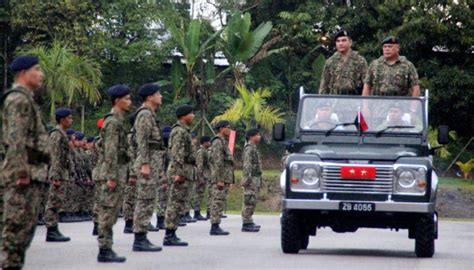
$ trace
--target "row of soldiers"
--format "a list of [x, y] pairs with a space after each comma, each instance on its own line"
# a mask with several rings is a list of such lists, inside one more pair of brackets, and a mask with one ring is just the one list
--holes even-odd
[[[177, 121], [169, 130], [161, 129], [156, 114], [162, 100], [158, 85], [145, 84], [138, 91], [144, 102], [131, 118], [133, 125], [131, 132], [127, 126], [126, 115], [131, 109], [130, 89], [124, 85], [112, 86], [107, 92], [113, 104], [112, 110], [101, 121], [100, 136], [86, 144], [83, 133], [69, 131], [73, 121], [71, 109], [62, 108], [55, 111], [57, 126], [48, 132], [42, 120], [39, 107], [33, 98], [34, 92], [42, 86], [43, 76], [37, 56], [20, 56], [14, 60], [10, 66], [15, 75], [13, 87], [3, 95], [2, 143], [4, 152], [0, 185], [2, 249], [6, 257], [2, 263], [3, 269], [21, 269], [24, 263], [26, 251], [32, 241], [40, 212], [45, 209], [44, 218], [47, 228], [46, 240], [54, 242], [71, 241], [58, 230], [59, 219], [67, 218], [66, 212], [87, 215], [93, 207], [94, 233], [98, 235], [99, 249], [97, 260], [101, 262], [124, 262], [126, 258], [117, 255], [112, 249], [113, 239], [112, 230], [122, 207], [126, 223], [125, 232], [134, 234], [133, 251], [160, 251], [162, 247], [152, 244], [146, 236], [151, 228], [150, 220], [156, 205], [157, 209], [157, 227], [166, 229], [163, 246], [188, 246], [175, 233], [193, 207], [197, 219], [205, 219], [199, 212], [206, 184], [210, 195], [209, 214], [211, 226], [210, 235], [229, 235], [220, 225], [229, 188], [234, 182], [234, 161], [229, 149], [227, 140], [231, 130], [229, 121], [220, 121], [214, 127], [217, 134], [214, 138], [202, 137], [199, 151], [195, 146], [190, 130], [194, 117], [193, 106], [181, 105], [176, 108]], [[246, 132], [247, 142], [244, 149], [242, 186], [244, 190], [242, 217], [243, 221], [242, 231], [257, 232], [261, 227], [253, 222], [252, 217], [256, 204], [256, 195], [261, 182], [261, 164], [257, 146], [261, 140], [258, 129], [251, 129]], [[196, 190], [192, 206], [189, 198], [194, 187]], [[46, 207], [41, 206], [46, 194], [47, 198]], [[83, 202], [82, 198], [88, 198], [94, 201]]]

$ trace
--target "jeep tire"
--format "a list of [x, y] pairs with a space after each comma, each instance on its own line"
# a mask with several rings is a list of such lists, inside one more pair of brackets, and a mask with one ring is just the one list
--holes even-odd
[[435, 219], [434, 214], [427, 214], [425, 215], [421, 215], [415, 224], [414, 231], [415, 229], [415, 253], [417, 257], [424, 258], [430, 258], [434, 255], [435, 249], [435, 242], [437, 229], [436, 227], [437, 225]]
[[302, 248], [303, 241], [302, 233], [302, 229], [300, 225], [300, 219], [299, 221], [298, 216], [295, 212], [288, 210], [284, 210], [282, 214], [281, 223], [281, 248], [284, 253], [295, 254]]

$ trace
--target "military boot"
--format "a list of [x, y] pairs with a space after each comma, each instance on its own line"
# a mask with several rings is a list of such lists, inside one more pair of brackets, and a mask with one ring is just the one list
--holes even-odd
[[39, 214], [39, 216], [37, 222], [37, 226], [43, 226], [47, 224], [45, 222], [42, 214]]
[[250, 223], [254, 225], [253, 226], [259, 229], [261, 228], [261, 226], [257, 224], [254, 223], [254, 222]]
[[241, 230], [243, 232], [259, 232], [259, 228], [255, 227], [256, 226], [252, 223], [244, 223]]
[[212, 224], [210, 232], [210, 235], [229, 235], [229, 232], [222, 230], [222, 228], [220, 228], [219, 223], [215, 223], [217, 224]]
[[221, 214], [221, 218], [227, 218], [227, 215], [223, 214]]
[[188, 243], [183, 241], [179, 238], [176, 235], [176, 234], [175, 230], [166, 229], [166, 231], [163, 243], [164, 246], [188, 246]]
[[148, 231], [153, 232], [157, 232], [159, 231], [159, 227], [156, 227], [151, 224], [151, 221], [148, 225]]
[[210, 211], [206, 211], [206, 219], [210, 219]]
[[207, 218], [201, 215], [200, 211], [195, 211], [194, 215], [194, 219], [198, 220], [199, 221], [203, 221], [207, 220]]
[[93, 236], [97, 236], [98, 234], [98, 223], [96, 222], [94, 222], [93, 230], [92, 234]]
[[189, 210], [184, 216], [184, 221], [187, 223], [193, 223], [197, 222], [197, 220], [191, 217]]
[[63, 235], [59, 230], [57, 224], [56, 226], [47, 228], [46, 241], [49, 242], [65, 242], [70, 241], [70, 238]]
[[124, 231], [122, 231], [126, 234], [132, 234], [133, 232], [133, 219], [129, 219], [131, 220], [126, 220], [125, 223]]
[[162, 248], [158, 246], [153, 245], [147, 238], [146, 233], [135, 233], [135, 237], [133, 245], [133, 251], [137, 251], [154, 252], [158, 252], [162, 250]]
[[108, 263], [109, 262], [113, 262], [122, 263], [126, 261], [126, 258], [124, 257], [119, 256], [111, 249], [101, 249], [100, 248], [99, 253], [97, 258], [98, 262], [104, 262]]
[[164, 216], [157, 216], [157, 223], [156, 227], [160, 229], [166, 229], [164, 221], [165, 221], [165, 220]]

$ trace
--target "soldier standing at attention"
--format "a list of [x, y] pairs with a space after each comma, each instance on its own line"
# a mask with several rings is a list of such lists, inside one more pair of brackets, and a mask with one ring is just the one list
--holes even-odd
[[187, 246], [188, 244], [177, 237], [176, 232], [180, 220], [180, 216], [183, 212], [187, 201], [188, 193], [188, 186], [191, 180], [195, 163], [192, 145], [192, 140], [189, 126], [191, 125], [195, 116], [193, 111], [193, 107], [189, 105], [179, 105], [176, 110], [176, 115], [178, 119], [177, 123], [173, 125], [169, 140], [170, 158], [170, 162], [168, 167], [167, 174], [172, 182], [168, 199], [165, 219], [166, 229], [163, 245], [168, 246]]
[[[94, 167], [92, 171], [92, 179], [94, 183], [94, 199], [92, 213], [93, 225], [94, 223], [92, 235], [97, 236], [98, 234], [98, 223], [99, 207], [100, 189], [103, 185], [104, 180], [100, 177], [103, 160], [103, 148], [102, 139], [100, 136], [96, 136], [94, 143], [94, 150], [93, 155], [96, 162]], [[104, 118], [100, 118], [97, 123], [97, 126], [99, 133], [103, 126]]]
[[193, 201], [194, 205], [194, 218], [197, 220], [207, 220], [207, 218], [201, 215], [200, 209], [202, 201], [204, 197], [205, 189], [210, 179], [210, 175], [209, 154], [208, 150], [210, 146], [210, 136], [202, 136], [200, 139], [200, 147], [196, 154], [196, 177], [197, 175], [196, 184], [196, 188]]
[[[181, 222], [186, 223], [193, 223], [197, 221], [198, 220], [194, 218], [190, 215], [190, 211], [193, 207], [193, 200], [195, 195], [196, 189], [196, 168], [197, 167], [193, 166], [193, 173], [192, 180], [189, 184], [188, 189], [188, 194], [189, 194], [183, 214], [181, 220]], [[195, 158], [197, 151], [198, 148], [197, 143], [197, 135], [195, 132], [191, 132], [192, 140], [192, 149], [193, 155]]]
[[243, 188], [243, 194], [242, 217], [243, 222], [242, 231], [245, 232], [257, 232], [260, 230], [260, 226], [254, 223], [252, 217], [254, 213], [257, 201], [257, 197], [258, 191], [261, 186], [262, 167], [259, 153], [257, 147], [260, 144], [261, 136], [258, 129], [253, 128], [246, 131], [246, 140], [247, 142], [244, 147], [243, 156], [243, 171], [241, 184]]
[[221, 217], [223, 213], [226, 201], [226, 195], [229, 188], [234, 181], [234, 164], [232, 156], [226, 140], [230, 133], [230, 123], [226, 120], [221, 120], [213, 127], [217, 132], [217, 136], [213, 138], [210, 149], [211, 165], [211, 171], [212, 185], [211, 190], [212, 196], [211, 209], [211, 216], [210, 220], [211, 224], [210, 235], [228, 235], [229, 232], [222, 230], [219, 225], [221, 221]]
[[352, 40], [347, 31], [342, 30], [337, 32], [334, 38], [337, 51], [327, 60], [323, 69], [319, 91], [319, 94], [346, 95], [360, 95], [362, 91], [364, 77], [367, 71], [367, 63], [365, 59], [355, 51], [351, 50], [352, 44]]
[[156, 212], [157, 218], [157, 223], [156, 228], [161, 229], [166, 229], [165, 222], [165, 216], [170, 184], [167, 175], [166, 171], [169, 163], [170, 157], [168, 143], [169, 137], [171, 130], [171, 126], [166, 126], [162, 128], [162, 134], [165, 147], [165, 156], [164, 160], [165, 164], [165, 170], [160, 173], [160, 180], [158, 185], [157, 200], [157, 214]]
[[126, 137], [127, 133], [126, 126], [125, 114], [131, 110], [131, 103], [130, 90], [127, 86], [121, 85], [116, 85], [108, 89], [108, 94], [112, 100], [113, 108], [110, 113], [106, 115], [101, 133], [103, 144], [103, 161], [101, 173], [101, 177], [105, 181], [99, 189], [99, 212], [98, 237], [99, 247], [98, 262], [125, 262], [127, 258], [118, 256], [112, 249], [113, 241], [113, 225], [116, 223], [122, 202], [123, 190], [126, 181], [128, 165], [127, 147], [128, 148]]
[[129, 234], [133, 234], [133, 217], [136, 203], [137, 189], [136, 185], [137, 179], [137, 174], [135, 169], [136, 153], [137, 149], [136, 140], [136, 132], [133, 126], [136, 118], [136, 113], [131, 113], [128, 117], [129, 122], [132, 127], [127, 135], [128, 149], [128, 155], [130, 160], [128, 166], [128, 174], [127, 183], [124, 190], [124, 199], [122, 208], [125, 222], [124, 233]]
[[61, 108], [56, 110], [55, 115], [57, 126], [50, 132], [51, 152], [51, 164], [49, 170], [49, 178], [51, 185], [49, 191], [48, 199], [45, 212], [45, 220], [47, 229], [46, 242], [61, 242], [70, 241], [70, 238], [62, 235], [58, 228], [59, 213], [63, 211], [66, 190], [66, 186], [69, 176], [69, 163], [67, 162], [69, 158], [69, 140], [65, 132], [65, 130], [71, 127], [73, 122], [73, 119], [71, 110], [67, 108]]
[[38, 215], [41, 192], [47, 192], [47, 169], [49, 161], [49, 137], [41, 118], [41, 113], [39, 107], [33, 99], [34, 91], [40, 88], [43, 80], [43, 74], [40, 67], [38, 58], [33, 56], [20, 56], [13, 61], [10, 67], [14, 74], [14, 83], [11, 90], [4, 94], [3, 117], [3, 141], [6, 151], [1, 173], [1, 180], [5, 189], [3, 197], [4, 201], [2, 250], [5, 256], [2, 265], [3, 269], [22, 269], [25, 260], [26, 251], [32, 240], [35, 232]]
[[157, 110], [162, 103], [162, 97], [157, 84], [145, 84], [139, 90], [139, 94], [143, 100], [143, 105], [137, 110], [134, 128], [136, 132], [137, 158], [136, 164], [137, 166], [136, 170], [138, 173], [137, 199], [134, 212], [133, 230], [135, 235], [135, 239], [133, 245], [133, 251], [146, 251], [157, 252], [162, 250], [162, 248], [154, 245], [148, 240], [147, 235], [151, 217], [153, 213], [157, 195], [160, 172], [164, 170], [166, 152], [160, 128], [156, 114]]

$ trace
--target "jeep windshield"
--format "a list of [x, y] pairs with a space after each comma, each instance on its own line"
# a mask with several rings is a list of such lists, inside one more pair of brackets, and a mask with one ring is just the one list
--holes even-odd
[[423, 109], [421, 99], [409, 97], [365, 97], [321, 96], [308, 95], [302, 99], [302, 105], [299, 123], [301, 131], [319, 131], [327, 133], [350, 132], [355, 132], [359, 130], [376, 133], [379, 136], [384, 134], [397, 133], [420, 133], [424, 130]]

